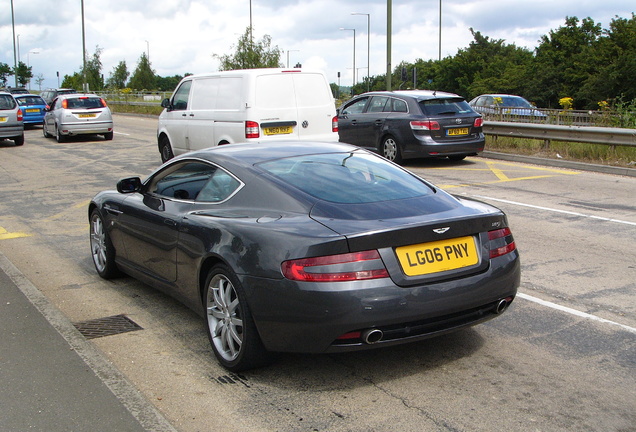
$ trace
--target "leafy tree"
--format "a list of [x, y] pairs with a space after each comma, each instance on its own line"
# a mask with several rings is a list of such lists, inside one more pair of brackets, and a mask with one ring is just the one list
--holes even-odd
[[114, 67], [107, 81], [107, 86], [116, 89], [122, 89], [126, 87], [126, 83], [130, 74], [127, 68], [127, 65], [125, 61], [120, 61], [118, 65]]
[[19, 60], [16, 70], [15, 69], [14, 73], [17, 77], [18, 86], [26, 86], [29, 81], [33, 76], [32, 71], [32, 67], [27, 65]]
[[83, 86], [83, 76], [80, 72], [76, 72], [71, 75], [65, 75], [62, 81], [61, 86], [63, 88], [72, 88], [78, 90], [82, 90]]
[[104, 89], [104, 82], [102, 72], [102, 65], [100, 57], [102, 50], [99, 46], [96, 46], [96, 50], [92, 57], [87, 60], [86, 65], [86, 81], [88, 84], [90, 91], [100, 91]]
[[0, 63], [0, 86], [4, 87], [7, 83], [8, 79], [8, 77], [13, 75], [13, 70], [8, 64], [1, 62]]
[[220, 62], [219, 70], [227, 70], [284, 67], [280, 60], [281, 52], [277, 46], [271, 47], [272, 41], [270, 35], [265, 35], [260, 41], [254, 42], [252, 36], [252, 28], [248, 26], [245, 32], [239, 39], [238, 43], [235, 47], [236, 50], [234, 54], [214, 55]]
[[578, 17], [566, 17], [565, 25], [541, 38], [540, 44], [535, 51], [535, 59], [532, 65], [531, 72], [530, 92], [538, 104], [545, 107], [556, 106], [560, 98], [567, 97], [573, 97], [576, 108], [588, 105], [591, 101], [587, 100], [579, 91], [590, 76], [598, 74], [599, 60], [594, 54], [594, 48], [602, 32], [600, 24], [596, 24], [591, 18], [585, 18], [579, 23]]
[[[175, 75], [171, 77], [162, 77], [158, 76], [156, 81], [157, 85], [156, 86], [159, 91], [173, 91], [181, 80], [184, 77], [179, 75]], [[186, 73], [185, 76], [191, 75], [191, 73]]]
[[135, 70], [128, 84], [129, 87], [138, 90], [151, 90], [156, 88], [156, 82], [157, 80], [155, 72], [152, 68], [145, 51], [140, 57]]

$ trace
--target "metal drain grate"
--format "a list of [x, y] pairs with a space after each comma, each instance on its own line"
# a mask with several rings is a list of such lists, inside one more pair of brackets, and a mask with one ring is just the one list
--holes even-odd
[[96, 319], [82, 322], [72, 323], [86, 339], [92, 339], [107, 336], [114, 335], [137, 330], [142, 330], [143, 328], [124, 315], [118, 315], [114, 316]]

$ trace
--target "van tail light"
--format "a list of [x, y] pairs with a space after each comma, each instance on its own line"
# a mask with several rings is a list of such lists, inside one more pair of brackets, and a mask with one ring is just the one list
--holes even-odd
[[23, 121], [23, 113], [21, 109], [18, 109], [17, 114], [17, 121]]
[[479, 117], [475, 119], [474, 123], [474, 127], [482, 127], [483, 125], [483, 118], [481, 117]]
[[410, 126], [412, 130], [440, 130], [440, 126], [438, 122], [436, 121], [410, 121]]
[[516, 250], [516, 246], [510, 229], [508, 227], [500, 229], [487, 232], [490, 243], [490, 259], [502, 256]]
[[246, 121], [245, 124], [245, 138], [259, 138], [260, 136], [259, 124], [257, 122], [251, 121]]
[[377, 250], [366, 251], [285, 261], [281, 266], [283, 275], [288, 279], [297, 281], [312, 282], [338, 282], [376, 279], [389, 277], [388, 272]]
[[338, 132], [338, 117], [336, 116], [335, 115], [332, 119], [332, 132]]

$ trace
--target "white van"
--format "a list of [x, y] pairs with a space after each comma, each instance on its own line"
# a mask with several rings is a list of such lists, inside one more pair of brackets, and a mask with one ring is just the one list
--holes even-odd
[[164, 162], [177, 155], [190, 151], [224, 144], [242, 142], [264, 142], [273, 140], [338, 141], [338, 125], [334, 97], [324, 72], [299, 69], [272, 69], [235, 70], [187, 76], [180, 82], [171, 98], [162, 100], [163, 111], [159, 117], [157, 135], [159, 151]]

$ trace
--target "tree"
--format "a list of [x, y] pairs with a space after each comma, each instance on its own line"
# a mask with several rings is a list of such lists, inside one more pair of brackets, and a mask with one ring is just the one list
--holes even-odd
[[[160, 91], [173, 91], [181, 80], [184, 77], [179, 75], [175, 75], [171, 77], [162, 77], [158, 76], [156, 81], [157, 85], [157, 89]], [[191, 73], [186, 73], [185, 76], [191, 75]]]
[[41, 73], [35, 77], [35, 81], [38, 86], [38, 89], [41, 90], [42, 84], [43, 83], [45, 79], [43, 74]]
[[254, 43], [252, 36], [252, 27], [248, 26], [245, 32], [239, 39], [238, 43], [235, 47], [235, 54], [213, 55], [220, 60], [219, 70], [227, 70], [284, 67], [280, 60], [281, 52], [277, 46], [271, 47], [272, 41], [270, 35], [264, 35], [262, 39]]
[[118, 65], [114, 67], [107, 81], [107, 86], [116, 89], [122, 89], [126, 87], [126, 83], [130, 74], [127, 68], [126, 62], [121, 60]]
[[156, 76], [155, 72], [152, 68], [146, 53], [142, 53], [135, 69], [129, 83], [129, 87], [138, 90], [152, 90], [156, 88]]
[[14, 73], [17, 77], [18, 86], [22, 86], [22, 87], [26, 86], [29, 81], [33, 76], [32, 71], [32, 67], [28, 66], [24, 62], [19, 61], [16, 69]]
[[[100, 58], [102, 50], [99, 46], [96, 46], [95, 52], [91, 58], [87, 60], [86, 65], [86, 69], [85, 74], [87, 83], [90, 91], [99, 91], [103, 90], [104, 86], [104, 82], [102, 72], [101, 74], [102, 66], [101, 60]], [[82, 77], [84, 74], [84, 69], [82, 65], [81, 71]]]
[[2, 62], [0, 62], [0, 86], [4, 87], [7, 83], [8, 79], [8, 77], [13, 75], [13, 71], [11, 67], [7, 64]]

